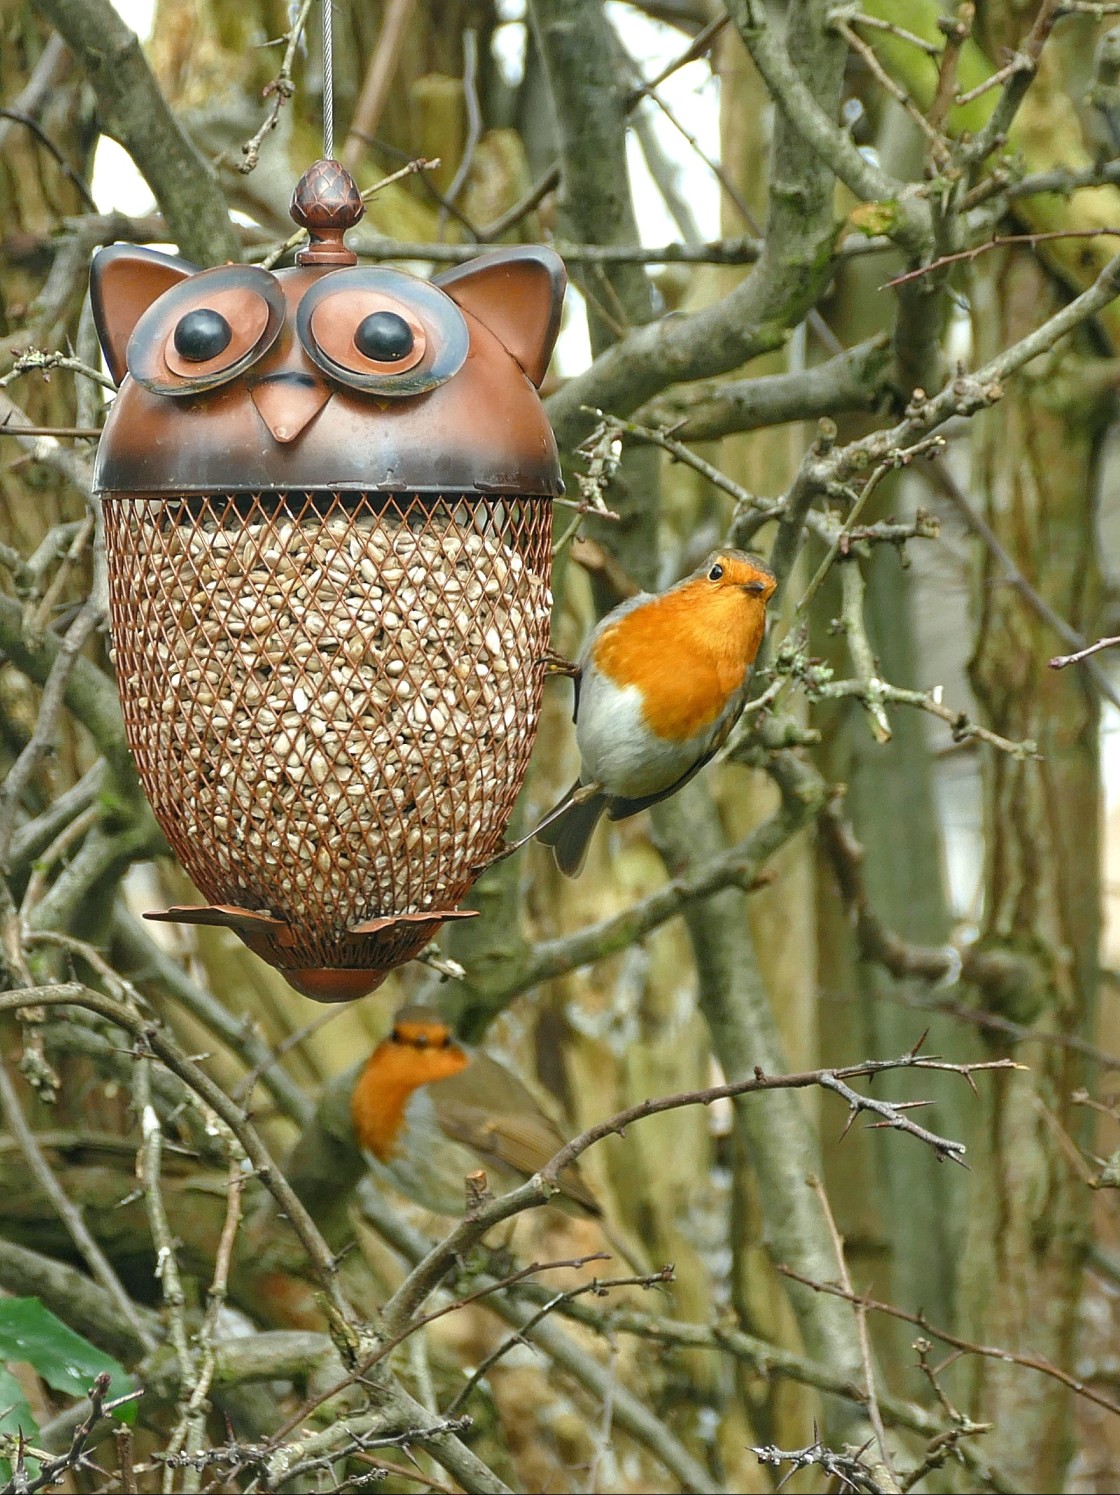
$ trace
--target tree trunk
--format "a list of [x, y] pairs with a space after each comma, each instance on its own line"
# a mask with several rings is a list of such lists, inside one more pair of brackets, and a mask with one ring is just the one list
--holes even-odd
[[[1046, 668], [1058, 639], [1003, 576], [999, 561], [985, 551], [979, 578], [978, 625], [970, 671], [974, 689], [995, 731], [1036, 742], [1042, 758], [1023, 762], [998, 753], [986, 759], [984, 809], [986, 856], [982, 944], [1025, 956], [1035, 977], [990, 999], [994, 1010], [1041, 1031], [1092, 1037], [1095, 1019], [1099, 930], [1099, 701], [1087, 675]], [[1015, 1054], [1031, 1071], [1002, 1076], [982, 1093], [984, 1116], [971, 1178], [969, 1225], [961, 1276], [963, 1332], [970, 1337], [1068, 1365], [1075, 1340], [1090, 1196], [1067, 1156], [1068, 1139], [1084, 1132], [1070, 1095], [1083, 1081], [1084, 1061], [1064, 1048], [1038, 1043]], [[1093, 637], [1098, 601], [1094, 517], [1099, 437], [1106, 410], [1079, 393], [1077, 356], [1071, 350], [1034, 378], [1017, 382], [977, 427], [973, 487], [991, 526], [1029, 582], [1052, 608]], [[1071, 1450], [1071, 1396], [1058, 1383], [991, 1360], [975, 1360], [971, 1372], [974, 1412], [995, 1424], [992, 1454], [1031, 1490], [1060, 1489]], [[974, 281], [974, 327], [979, 362], [1003, 339], [1018, 337], [1058, 303], [1058, 293], [1035, 260], [1014, 253], [977, 271]]]

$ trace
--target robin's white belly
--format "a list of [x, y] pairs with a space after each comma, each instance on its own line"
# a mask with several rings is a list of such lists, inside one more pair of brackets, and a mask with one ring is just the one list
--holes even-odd
[[576, 737], [581, 757], [581, 780], [585, 783], [598, 781], [609, 795], [635, 799], [658, 793], [675, 783], [704, 753], [711, 738], [711, 728], [681, 743], [661, 738], [651, 731], [643, 719], [641, 694], [636, 686], [619, 687], [599, 672], [585, 671], [581, 684]]
[[466, 1176], [485, 1166], [489, 1185], [494, 1193], [504, 1193], [510, 1184], [503, 1170], [482, 1163], [477, 1155], [464, 1146], [448, 1138], [439, 1128], [430, 1099], [422, 1087], [414, 1092], [407, 1103], [405, 1123], [407, 1134], [399, 1138], [395, 1152], [383, 1163], [367, 1152], [366, 1158], [375, 1177], [397, 1189], [432, 1212], [452, 1216], [462, 1216], [466, 1208]]

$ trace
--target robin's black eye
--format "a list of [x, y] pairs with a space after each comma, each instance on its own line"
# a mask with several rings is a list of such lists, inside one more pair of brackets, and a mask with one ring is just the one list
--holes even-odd
[[174, 347], [181, 357], [191, 362], [203, 362], [219, 356], [230, 344], [232, 337], [232, 329], [225, 317], [215, 310], [203, 307], [194, 309], [182, 317], [175, 328], [173, 339]]
[[718, 563], [711, 567], [708, 573], [708, 578], [716, 582], [724, 576], [724, 568]]
[[393, 1043], [403, 1043], [403, 1038], [399, 1028], [394, 1027], [391, 1032], [390, 1038]]
[[394, 362], [408, 356], [413, 349], [414, 338], [412, 329], [403, 317], [393, 312], [381, 310], [370, 314], [359, 324], [354, 336], [355, 347], [366, 357], [381, 362]]

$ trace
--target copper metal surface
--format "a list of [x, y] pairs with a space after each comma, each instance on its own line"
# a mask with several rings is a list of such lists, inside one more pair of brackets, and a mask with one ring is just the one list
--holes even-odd
[[[271, 275], [252, 266], [223, 266], [180, 281], [139, 319], [128, 347], [129, 365], [149, 386], [127, 377], [114, 403], [96, 459], [95, 486], [102, 491], [161, 493], [336, 489], [556, 495], [562, 491], [555, 442], [535, 387], [498, 335], [466, 306], [471, 280], [456, 281], [447, 291], [398, 271], [290, 269]], [[435, 369], [438, 384], [417, 395], [409, 385], [435, 365], [429, 361], [381, 378], [388, 386], [399, 380], [406, 392], [392, 399], [366, 387], [359, 356], [350, 372], [327, 357], [312, 358], [296, 333], [302, 301], [311, 292], [313, 306], [328, 301], [333, 286], [351, 277], [358, 288], [378, 277], [425, 327], [432, 349], [447, 349], [456, 324], [464, 326], [461, 344], [451, 343], [449, 360]], [[168, 387], [162, 351], [189, 308], [205, 306], [212, 290], [251, 283], [284, 302], [273, 342], [207, 391]], [[268, 429], [250, 395], [266, 382], [298, 406], [308, 389], [319, 391], [319, 408], [297, 442]], [[537, 302], [553, 297], [553, 276], [520, 257], [511, 266], [512, 283], [524, 293], [510, 305], [522, 305], [539, 325], [545, 318]], [[103, 339], [122, 333], [116, 319], [111, 317]], [[99, 287], [100, 254], [94, 261], [93, 283]], [[491, 307], [490, 318], [501, 331], [507, 330]], [[538, 249], [552, 268], [556, 256]], [[354, 315], [354, 330], [367, 312]], [[294, 425], [277, 414], [279, 426]]]
[[297, 262], [301, 265], [354, 265], [357, 257], [343, 242], [344, 233], [362, 218], [365, 208], [355, 183], [347, 170], [334, 160], [319, 160], [306, 171], [294, 190], [290, 206], [291, 217], [300, 226], [308, 230], [310, 243], [297, 253]]
[[[549, 635], [551, 496], [562, 490], [554, 440], [536, 391], [557, 333], [565, 275], [548, 249], [497, 250], [433, 283], [386, 268], [355, 267], [341, 236], [363, 211], [356, 187], [335, 162], [314, 166], [295, 192], [293, 215], [312, 235], [297, 267], [276, 272], [232, 264], [201, 272], [157, 252], [116, 245], [96, 256], [91, 279], [95, 318], [109, 364], [123, 381], [99, 448], [94, 485], [102, 492], [114, 652], [129, 743], [159, 824], [208, 903], [155, 916], [228, 928], [308, 995], [330, 1002], [361, 996], [424, 947], [445, 920], [471, 916], [455, 907], [501, 844], [535, 736]], [[357, 330], [377, 312], [391, 312], [389, 338]]]
[[[104, 504], [113, 636], [127, 735], [146, 792], [175, 852], [212, 907], [195, 921], [226, 924], [288, 975], [350, 967], [382, 972], [422, 949], [501, 844], [535, 736], [549, 635], [550, 504], [539, 499], [319, 494], [161, 498], [113, 495]], [[435, 920], [399, 919], [433, 911]]]

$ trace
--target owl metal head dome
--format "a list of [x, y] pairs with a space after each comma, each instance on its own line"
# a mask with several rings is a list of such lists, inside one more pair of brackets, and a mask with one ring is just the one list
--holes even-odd
[[339, 1001], [366, 993], [429, 941], [500, 847], [535, 734], [549, 637], [551, 498], [562, 491], [554, 439], [537, 392], [558, 331], [566, 273], [554, 252], [533, 246], [494, 250], [429, 281], [391, 268], [359, 266], [343, 237], [364, 211], [352, 178], [335, 162], [316, 162], [294, 192], [292, 215], [311, 237], [289, 270], [232, 264], [204, 270], [157, 251], [117, 244], [96, 254], [90, 276], [93, 312], [107, 363], [120, 388], [99, 448], [94, 487], [103, 494], [114, 650], [128, 737], [142, 781], [170, 843], [209, 903], [152, 916], [230, 927], [308, 996]]

